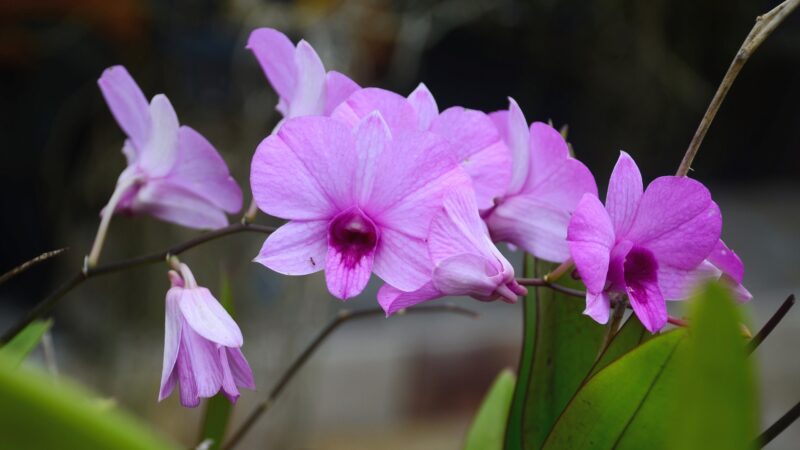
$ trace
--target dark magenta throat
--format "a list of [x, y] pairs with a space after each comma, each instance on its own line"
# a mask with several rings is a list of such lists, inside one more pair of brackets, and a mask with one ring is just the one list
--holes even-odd
[[352, 208], [339, 213], [330, 223], [328, 229], [328, 244], [341, 254], [342, 260], [347, 267], [355, 267], [364, 256], [371, 256], [374, 252], [379, 239], [379, 230], [372, 220], [357, 208]]

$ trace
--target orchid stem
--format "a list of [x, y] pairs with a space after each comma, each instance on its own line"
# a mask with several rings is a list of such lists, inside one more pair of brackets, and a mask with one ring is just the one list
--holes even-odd
[[693, 137], [676, 173], [677, 176], [686, 176], [705, 136], [721, 105], [742, 68], [752, 55], [764, 41], [800, 3], [800, 0], [786, 0], [765, 14], [757, 17], [756, 22], [735, 56], [708, 107]]
[[[353, 311], [347, 310], [340, 311], [335, 318], [330, 321], [303, 350], [293, 361], [270, 391], [266, 399], [255, 407], [223, 447], [223, 450], [232, 450], [249, 431], [255, 423], [274, 403], [278, 397], [292, 379], [321, 345], [338, 327], [352, 320], [377, 316], [383, 316], [386, 312], [381, 308], [374, 308]], [[418, 306], [399, 312], [400, 315], [416, 313], [451, 313], [458, 314], [477, 319], [478, 314], [471, 310], [450, 304], [445, 305], [425, 306]]]
[[553, 270], [543, 276], [543, 280], [549, 283], [555, 282], [560, 278], [573, 267], [574, 261], [570, 257]]
[[544, 279], [536, 278], [517, 278], [516, 280], [520, 285], [527, 286], [546, 287], [555, 291], [558, 292], [575, 297], [581, 298], [585, 298], [586, 294], [585, 292], [580, 290], [566, 287], [561, 285], [548, 282]]
[[748, 353], [752, 353], [769, 335], [784, 317], [795, 303], [795, 295], [792, 294], [785, 300], [774, 314], [750, 341], [748, 345]]
[[688, 323], [684, 320], [676, 317], [668, 316], [667, 322], [673, 325], [681, 327], [688, 327]]
[[102, 212], [101, 221], [90, 252], [85, 261], [84, 270], [87, 270], [96, 266], [100, 256], [111, 220], [116, 208], [124, 193], [137, 182], [137, 179], [134, 177], [122, 182], [118, 182], [112, 195]]
[[756, 442], [756, 448], [761, 448], [765, 446], [785, 430], [796, 420], [800, 417], [800, 401], [759, 436]]
[[32, 267], [38, 264], [62, 253], [68, 249], [68, 247], [63, 248], [43, 253], [42, 254], [23, 263], [17, 266], [0, 276], [0, 285], [1, 285]]
[[253, 198], [245, 214], [242, 218], [242, 224], [250, 224], [254, 222], [258, 212], [258, 206], [254, 198]]
[[5, 345], [33, 321], [49, 313], [63, 296], [88, 279], [97, 276], [118, 272], [143, 265], [164, 262], [170, 255], [177, 255], [205, 243], [222, 237], [241, 232], [253, 232], [269, 234], [275, 231], [274, 227], [251, 224], [235, 223], [223, 228], [208, 232], [197, 237], [171, 247], [163, 251], [93, 267], [85, 267], [40, 302], [0, 337], [0, 346]]
[[595, 361], [599, 360], [607, 348], [618, 331], [628, 303], [624, 298], [620, 298], [614, 305], [611, 317], [607, 325], [606, 333], [604, 335], [600, 349]]

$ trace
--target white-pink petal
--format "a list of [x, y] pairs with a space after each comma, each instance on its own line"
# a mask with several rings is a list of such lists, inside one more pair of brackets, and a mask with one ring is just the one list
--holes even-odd
[[590, 293], [598, 294], [604, 290], [608, 274], [611, 251], [615, 243], [615, 237], [612, 223], [603, 205], [595, 195], [586, 193], [574, 212], [569, 223], [567, 239], [571, 256], [581, 277]]
[[229, 347], [241, 347], [243, 343], [243, 338], [239, 327], [227, 312], [212, 295], [209, 290], [203, 287], [183, 289], [179, 304], [180, 310], [190, 328], [204, 338], [217, 344]]
[[298, 76], [294, 91], [288, 102], [289, 112], [287, 118], [295, 117], [322, 114], [325, 107], [325, 97], [326, 73], [323, 65], [319, 57], [312, 47], [302, 39], [298, 44], [295, 51], [295, 61]]
[[265, 242], [255, 261], [279, 273], [286, 275], [304, 275], [314, 273], [325, 268], [327, 249], [327, 234], [328, 220], [307, 221], [293, 220], [283, 225], [270, 235]]
[[150, 135], [151, 123], [149, 106], [145, 96], [124, 66], [113, 66], [106, 69], [98, 80], [98, 84], [108, 106], [119, 125], [130, 139], [136, 152], [141, 151], [147, 143]]
[[626, 235], [634, 219], [643, 191], [643, 183], [641, 174], [634, 160], [625, 152], [620, 152], [620, 155], [611, 175], [605, 204], [617, 234], [622, 236]]
[[430, 127], [433, 120], [436, 119], [439, 114], [438, 106], [431, 92], [424, 83], [420, 83], [414, 91], [408, 96], [408, 100], [415, 110], [419, 120], [419, 130], [428, 130]]

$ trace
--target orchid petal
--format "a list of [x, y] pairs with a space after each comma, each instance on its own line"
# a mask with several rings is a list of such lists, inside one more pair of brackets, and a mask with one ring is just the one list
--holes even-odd
[[259, 28], [251, 32], [246, 47], [253, 52], [273, 88], [282, 99], [292, 99], [297, 82], [297, 68], [295, 64], [295, 47], [292, 43], [282, 32], [269, 28]]
[[612, 223], [605, 209], [597, 197], [591, 194], [586, 194], [578, 205], [569, 222], [567, 239], [571, 256], [582, 279], [590, 293], [597, 294], [603, 291], [607, 279], [611, 252], [615, 242], [615, 237]]
[[217, 344], [229, 347], [240, 347], [243, 343], [243, 337], [237, 324], [207, 289], [202, 287], [184, 289], [179, 303], [181, 312], [189, 326], [195, 332], [204, 338]]
[[328, 116], [334, 111], [336, 107], [349, 97], [351, 94], [360, 89], [359, 85], [345, 75], [336, 71], [329, 71], [326, 76], [325, 95], [325, 102], [324, 115]]
[[540, 201], [534, 196], [516, 195], [500, 203], [486, 219], [486, 221], [494, 241], [508, 242], [524, 249], [538, 258], [554, 262], [564, 262], [569, 256], [569, 250], [567, 244], [567, 228], [570, 218], [569, 211]]
[[508, 195], [517, 193], [522, 189], [530, 175], [529, 176], [531, 153], [531, 136], [529, 130], [527, 121], [522, 111], [517, 103], [513, 98], [509, 97], [509, 108], [507, 118], [508, 121], [505, 130], [506, 134], [505, 139], [511, 151], [512, 159], [512, 173], [510, 182], [507, 191]]
[[376, 162], [375, 172], [382, 175], [375, 179], [370, 200], [362, 208], [382, 226], [401, 231], [413, 237], [426, 238], [430, 220], [440, 207], [444, 195], [454, 189], [470, 189], [470, 180], [460, 167], [452, 154], [450, 144], [440, 137], [431, 133], [414, 131], [395, 135], [391, 145], [384, 150]]
[[642, 196], [636, 216], [627, 237], [636, 243], [649, 249], [660, 263], [687, 270], [695, 267], [709, 255], [719, 240], [722, 224], [721, 214], [718, 207], [711, 199], [710, 193], [700, 182], [684, 177], [667, 176], [658, 178], [649, 185]]
[[659, 266], [657, 277], [660, 290], [666, 300], [670, 301], [683, 300], [687, 299], [692, 294], [694, 289], [698, 287], [705, 281], [719, 279], [722, 274], [721, 271], [708, 261], [704, 261], [693, 270], [685, 270], [663, 265]]
[[327, 235], [328, 221], [323, 220], [319, 221], [290, 221], [279, 228], [268, 237], [264, 244], [255, 261], [279, 273], [286, 275], [304, 275], [317, 272], [325, 267], [327, 251]]
[[178, 152], [178, 133], [179, 125], [176, 113], [167, 97], [162, 94], [157, 94], [152, 100], [150, 105], [151, 125], [151, 131], [147, 145], [140, 150], [140, 166], [150, 177], [158, 177], [166, 175], [174, 166]]
[[277, 134], [267, 137], [257, 148], [251, 167], [251, 185], [254, 197], [260, 209], [268, 214], [287, 219], [311, 220], [329, 218], [338, 210], [343, 210], [352, 204], [352, 182], [357, 162], [356, 156], [352, 150], [354, 146], [353, 135], [349, 128], [329, 118], [308, 116], [291, 119], [284, 122]]
[[98, 80], [98, 84], [108, 106], [117, 122], [131, 141], [136, 152], [142, 151], [148, 141], [151, 128], [150, 109], [145, 96], [124, 66], [113, 66], [106, 69]]
[[715, 246], [711, 253], [707, 258], [711, 263], [732, 279], [739, 284], [741, 283], [744, 275], [744, 266], [738, 255], [732, 250], [720, 239]]
[[137, 213], [145, 213], [163, 220], [191, 228], [204, 229], [217, 229], [228, 225], [228, 220], [224, 213], [206, 200], [187, 190], [183, 187], [172, 184], [169, 179], [151, 180], [139, 190], [131, 205], [131, 210]]
[[298, 43], [295, 53], [295, 62], [297, 69], [298, 77], [293, 95], [290, 100], [288, 117], [293, 117], [322, 114], [325, 107], [325, 97], [326, 73], [322, 62], [312, 47], [306, 41], [302, 40]]
[[175, 366], [178, 356], [181, 339], [181, 317], [178, 303], [179, 304], [182, 287], [173, 287], [167, 292], [166, 299], [165, 330], [165, 339], [162, 372], [160, 392], [158, 400], [161, 401], [170, 395], [177, 380], [175, 373]]
[[167, 177], [172, 185], [180, 186], [206, 200], [216, 207], [230, 213], [237, 213], [242, 207], [242, 192], [235, 180], [231, 177], [227, 166], [225, 162], [210, 142], [198, 132], [187, 126], [182, 126], [179, 130], [177, 160], [173, 169]]
[[473, 194], [467, 190], [451, 191], [444, 199], [442, 211], [435, 215], [431, 223], [428, 239], [428, 246], [432, 261], [436, 264], [451, 257], [463, 254], [475, 254], [489, 257], [494, 255], [494, 246], [490, 240], [486, 226], [480, 218], [476, 202]]
[[227, 355], [234, 380], [237, 386], [243, 387], [254, 391], [256, 388], [252, 370], [240, 348], [234, 347], [226, 347]]
[[487, 115], [481, 112], [458, 107], [453, 107], [444, 111], [431, 123], [430, 131], [446, 138], [452, 145], [456, 157], [472, 180], [478, 205], [482, 210], [492, 206], [494, 198], [502, 196], [505, 192], [511, 177], [511, 155], [492, 122]]
[[228, 358], [227, 347], [221, 346], [217, 349], [220, 363], [222, 379], [221, 384], [221, 389], [226, 397], [230, 402], [235, 404], [240, 394], [233, 376]]
[[412, 291], [421, 287], [425, 282], [429, 281], [433, 270], [433, 266], [428, 255], [428, 250], [424, 239], [410, 236], [402, 232], [387, 228], [383, 228], [381, 234], [375, 257], [373, 270], [377, 276], [387, 283], [405, 291]]
[[371, 197], [372, 191], [377, 175], [376, 170], [378, 166], [377, 162], [381, 155], [391, 143], [392, 138], [390, 130], [378, 111], [374, 111], [363, 119], [358, 125], [355, 131], [355, 148], [358, 160], [358, 165], [354, 180], [355, 196], [361, 206], [366, 205]]
[[601, 324], [607, 324], [610, 314], [610, 299], [607, 292], [602, 292], [595, 294], [588, 292], [586, 294], [586, 307], [583, 313], [584, 314], [590, 317], [597, 322]]
[[414, 91], [408, 96], [408, 100], [415, 110], [419, 120], [419, 130], [428, 130], [430, 127], [433, 120], [436, 119], [439, 114], [438, 106], [431, 92], [424, 83], [420, 83]]
[[606, 200], [606, 208], [618, 235], [625, 236], [633, 222], [643, 190], [642, 176], [634, 160], [625, 152], [620, 152], [619, 158], [611, 175]]
[[331, 117], [351, 127], [355, 127], [362, 119], [374, 111], [379, 111], [392, 132], [418, 130], [419, 119], [413, 106], [407, 99], [393, 92], [377, 88], [364, 88], [353, 93], [332, 112]]
[[217, 346], [212, 342], [206, 339], [196, 332], [189, 326], [184, 326], [178, 364], [180, 389], [181, 393], [181, 403], [188, 408], [198, 406], [200, 398], [209, 398], [215, 395], [220, 389], [223, 377], [222, 369]]
[[395, 313], [400, 310], [413, 306], [420, 303], [440, 298], [444, 295], [436, 289], [432, 282], [428, 282], [418, 289], [412, 292], [405, 292], [393, 287], [388, 284], [384, 284], [378, 292], [378, 302], [384, 310], [387, 317]]
[[471, 254], [463, 254], [448, 258], [438, 264], [433, 273], [433, 285], [445, 295], [468, 295], [488, 299], [493, 296], [497, 287], [497, 282], [492, 277], [498, 273], [491, 261], [482, 256]]

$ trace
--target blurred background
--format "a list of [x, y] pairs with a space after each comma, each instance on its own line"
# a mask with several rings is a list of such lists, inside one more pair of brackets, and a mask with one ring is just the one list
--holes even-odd
[[[123, 139], [95, 84], [104, 67], [124, 63], [148, 97], [163, 91], [170, 97], [181, 121], [202, 132], [221, 151], [249, 201], [248, 174], [252, 151], [277, 122], [276, 97], [244, 42], [253, 28], [269, 26], [312, 43], [328, 69], [344, 71], [363, 86], [377, 86], [408, 94], [421, 80], [432, 90], [442, 109], [456, 104], [488, 111], [507, 108], [507, 95], [517, 99], [528, 118], [569, 125], [569, 138], [579, 156], [595, 174], [602, 192], [621, 148], [633, 154], [647, 179], [674, 172], [719, 81], [757, 16], [780, 2], [763, 0], [649, 1], [623, 0], [449, 1], [328, 0], [272, 1], [3, 0], [0, 13], [0, 273], [54, 247], [71, 250], [0, 287], [0, 324], [4, 329], [80, 266], [125, 159], [120, 152]], [[348, 324], [329, 339], [240, 448], [319, 449], [458, 449], [473, 412], [499, 369], [516, 366], [521, 330], [521, 307], [455, 299], [482, 314], [478, 321], [451, 315], [376, 318]], [[694, 165], [693, 176], [710, 185], [725, 217], [724, 239], [746, 262], [745, 284], [756, 297], [750, 305], [752, 328], [758, 329], [789, 293], [800, 291], [800, 13], [795, 13], [768, 39], [744, 69], [711, 128]], [[166, 266], [154, 265], [90, 280], [68, 295], [55, 311], [54, 352], [58, 370], [117, 402], [186, 446], [194, 444], [201, 410], [182, 410], [175, 396], [156, 404], [162, 354]], [[248, 233], [219, 240], [183, 255], [200, 283], [218, 292], [222, 276], [228, 276], [260, 392], [244, 392], [233, 414], [237, 425], [311, 338], [343, 305], [327, 294], [321, 274], [297, 278], [280, 277], [251, 262], [265, 237]], [[800, 311], [793, 311], [754, 356], [759, 360], [764, 427], [774, 421], [800, 399]], [[103, 258], [105, 262], [156, 251], [198, 234], [149, 218], [115, 217]], [[796, 424], [768, 447], [772, 449], [798, 449], [800, 425]], [[375, 279], [367, 291], [347, 307], [374, 307]]]

